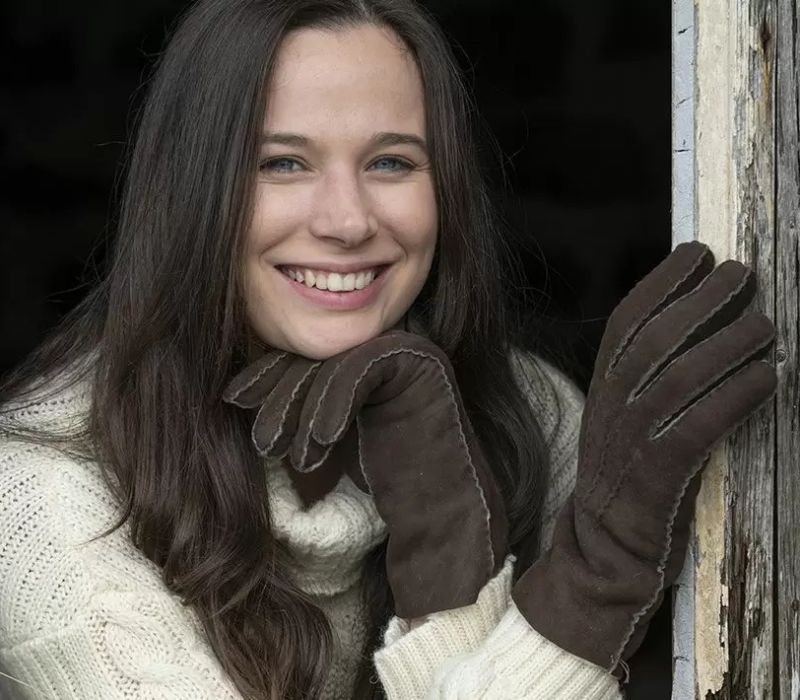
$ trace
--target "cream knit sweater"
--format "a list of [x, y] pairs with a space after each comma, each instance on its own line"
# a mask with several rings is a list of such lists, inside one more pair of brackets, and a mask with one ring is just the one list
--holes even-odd
[[[213, 654], [197, 618], [161, 582], [158, 568], [129, 542], [127, 524], [104, 539], [86, 542], [112, 522], [117, 510], [94, 463], [70, 459], [52, 449], [5, 439], [0, 442], [0, 673], [0, 697], [43, 700], [232, 700], [241, 698]], [[606, 671], [563, 650], [532, 630], [509, 597], [514, 556], [509, 555], [503, 569], [485, 586], [474, 605], [433, 614], [426, 622], [410, 631], [404, 620], [393, 617], [374, 656], [380, 682], [391, 700], [522, 699], [601, 700], [621, 698], [616, 681]], [[338, 638], [336, 658], [329, 675], [323, 699], [349, 700], [365, 626], [356, 585], [363, 556], [386, 536], [386, 527], [377, 514], [372, 498], [360, 491], [346, 475], [324, 499], [305, 510], [282, 467], [267, 462], [271, 515], [276, 536], [286, 541], [297, 562], [291, 575], [326, 613]], [[582, 394], [565, 376], [543, 360], [515, 355], [517, 375], [543, 424], [550, 446], [552, 463], [543, 522], [543, 543], [549, 541], [554, 515], [574, 483]], [[19, 419], [64, 427], [89, 406], [88, 385], [79, 384], [16, 414]], [[552, 380], [559, 399], [535, 367], [536, 362]], [[561, 430], [553, 431], [561, 408]]]

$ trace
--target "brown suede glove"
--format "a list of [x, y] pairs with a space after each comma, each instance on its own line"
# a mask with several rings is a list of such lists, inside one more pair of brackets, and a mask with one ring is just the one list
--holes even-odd
[[474, 603], [482, 587], [501, 568], [507, 549], [508, 524], [501, 497], [465, 412], [450, 362], [443, 351], [423, 336], [395, 329], [321, 362], [280, 351], [269, 352], [234, 378], [224, 393], [223, 400], [245, 408], [259, 408], [251, 433], [258, 452], [265, 457], [288, 457], [292, 469], [311, 471], [329, 459], [342, 459], [344, 470], [362, 490], [372, 494], [377, 510], [388, 529], [386, 568], [398, 616], [409, 619]]
[[732, 432], [773, 395], [778, 380], [772, 365], [760, 360], [774, 341], [774, 324], [762, 314], [743, 312], [755, 295], [755, 273], [738, 261], [728, 260], [715, 268], [714, 257], [706, 245], [695, 242], [681, 244], [628, 294], [611, 315], [599, 350], [582, 418], [576, 488], [557, 518], [551, 549], [522, 575], [512, 590], [512, 598], [532, 627], [562, 648], [614, 672], [639, 646], [666, 587], [674, 583], [684, 560], [696, 493], [712, 447]]

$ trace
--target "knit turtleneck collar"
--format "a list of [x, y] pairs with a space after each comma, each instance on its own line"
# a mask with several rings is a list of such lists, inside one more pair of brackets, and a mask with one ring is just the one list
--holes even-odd
[[[373, 498], [358, 489], [347, 475], [343, 475], [336, 487], [321, 500], [306, 509], [279, 460], [266, 460], [268, 496], [273, 534], [285, 543], [293, 557], [290, 574], [301, 589], [312, 595], [331, 596], [351, 588], [358, 580], [365, 555], [387, 537], [387, 528], [377, 513]], [[46, 427], [55, 432], [73, 427], [75, 422], [85, 418], [90, 406], [91, 382], [85, 377], [69, 387], [62, 386], [51, 396], [14, 412], [12, 417], [18, 422]]]
[[343, 475], [333, 490], [306, 509], [279, 460], [266, 460], [267, 480], [271, 522], [275, 536], [286, 543], [294, 560], [290, 573], [297, 586], [310, 595], [331, 596], [350, 588], [358, 582], [364, 557], [387, 536], [387, 527], [378, 514], [372, 497], [360, 490], [347, 475]]

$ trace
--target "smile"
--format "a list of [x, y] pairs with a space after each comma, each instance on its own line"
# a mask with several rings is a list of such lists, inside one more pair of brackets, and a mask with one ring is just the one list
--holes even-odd
[[360, 290], [370, 285], [386, 266], [378, 267], [345, 274], [320, 270], [294, 268], [286, 266], [277, 268], [284, 274], [292, 279], [309, 287], [314, 287], [318, 289], [336, 292]]
[[[306, 301], [325, 308], [340, 310], [352, 310], [367, 306], [376, 298], [386, 283], [391, 265], [387, 265], [372, 270], [344, 275], [337, 273], [328, 273], [320, 272], [319, 276], [307, 277], [305, 273], [315, 271], [303, 270], [301, 275], [295, 270], [288, 268], [282, 269], [276, 268], [291, 291]], [[326, 287], [321, 289], [320, 283]], [[338, 287], [341, 291], [334, 291]], [[362, 285], [359, 289], [358, 284]]]

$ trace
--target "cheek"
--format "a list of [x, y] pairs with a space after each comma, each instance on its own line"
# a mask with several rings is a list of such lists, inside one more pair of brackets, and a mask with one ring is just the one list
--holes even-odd
[[259, 186], [256, 193], [252, 221], [248, 237], [248, 246], [251, 253], [256, 255], [280, 241], [284, 237], [297, 228], [301, 221], [307, 206], [305, 200], [300, 197], [298, 191], [292, 188], [274, 189], [267, 194], [267, 187]]
[[438, 228], [438, 215], [434, 193], [430, 185], [421, 185], [411, 190], [397, 189], [389, 193], [381, 199], [379, 215], [398, 238], [398, 242], [409, 254], [426, 255], [431, 254], [436, 242], [436, 232]]

